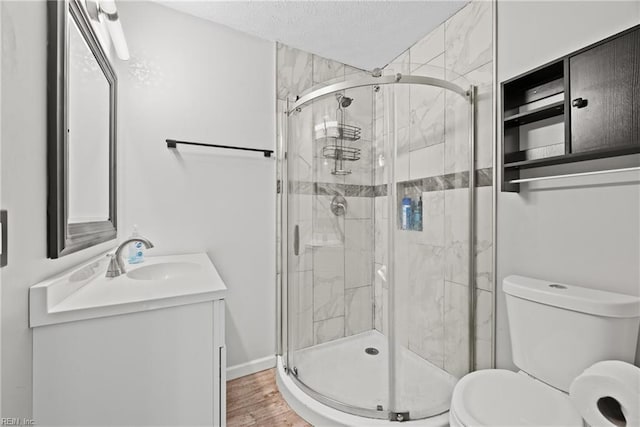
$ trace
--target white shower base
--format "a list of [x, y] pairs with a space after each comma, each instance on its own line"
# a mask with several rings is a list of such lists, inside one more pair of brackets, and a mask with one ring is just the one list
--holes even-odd
[[[298, 378], [307, 386], [324, 396], [351, 406], [375, 410], [379, 404], [387, 411], [389, 404], [389, 358], [387, 338], [377, 331], [374, 330], [296, 351], [293, 365], [298, 369]], [[410, 412], [412, 419], [429, 417], [411, 422], [412, 424], [430, 426], [447, 425], [449, 405], [456, 378], [405, 348], [401, 348], [397, 362], [397, 372], [396, 376], [398, 409]], [[315, 425], [386, 425], [390, 421], [360, 417], [344, 413], [316, 401], [298, 387], [294, 381], [285, 374], [279, 359], [278, 383], [286, 400], [305, 419]], [[366, 347], [374, 347], [380, 351], [376, 356], [364, 353]]]

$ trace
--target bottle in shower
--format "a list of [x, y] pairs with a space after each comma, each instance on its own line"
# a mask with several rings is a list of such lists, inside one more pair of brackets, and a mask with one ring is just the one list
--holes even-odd
[[414, 202], [413, 208], [412, 210], [413, 212], [412, 229], [416, 231], [422, 231], [423, 227], [423, 214], [422, 197], [420, 196], [418, 200]]
[[410, 197], [406, 196], [402, 199], [401, 216], [401, 230], [411, 230], [412, 210], [412, 201]]

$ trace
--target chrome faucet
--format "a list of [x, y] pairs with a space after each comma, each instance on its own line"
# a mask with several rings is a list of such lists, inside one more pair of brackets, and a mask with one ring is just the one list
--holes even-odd
[[125, 263], [122, 259], [121, 253], [124, 248], [129, 244], [133, 242], [142, 242], [146, 249], [149, 249], [155, 247], [148, 239], [141, 237], [133, 237], [124, 241], [119, 245], [114, 254], [110, 254], [106, 255], [111, 258], [110, 259], [109, 265], [105, 276], [111, 278], [120, 276], [122, 274], [126, 273]]

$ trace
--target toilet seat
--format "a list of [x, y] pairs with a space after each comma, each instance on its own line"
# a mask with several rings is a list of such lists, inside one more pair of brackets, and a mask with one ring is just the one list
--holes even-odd
[[493, 369], [473, 372], [462, 378], [457, 384], [453, 392], [450, 415], [452, 420], [452, 425], [471, 426], [570, 426], [583, 427], [582, 418], [573, 406], [567, 395], [523, 373], [516, 373], [506, 370]]

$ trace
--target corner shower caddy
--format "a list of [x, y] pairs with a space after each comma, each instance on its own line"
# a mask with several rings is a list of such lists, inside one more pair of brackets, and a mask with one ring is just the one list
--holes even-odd
[[[361, 128], [356, 126], [345, 124], [344, 115], [344, 108], [351, 104], [351, 99], [345, 97], [340, 94], [337, 95], [338, 107], [336, 111], [336, 121], [331, 121], [325, 120], [321, 123], [315, 126], [315, 140], [327, 143], [323, 148], [322, 155], [324, 158], [334, 160], [334, 164], [331, 173], [335, 175], [346, 175], [351, 174], [351, 170], [345, 168], [344, 161], [356, 161], [360, 159], [361, 149], [359, 148], [346, 146], [344, 141], [354, 142], [359, 140], [361, 136]], [[345, 106], [343, 100], [348, 100]]]

